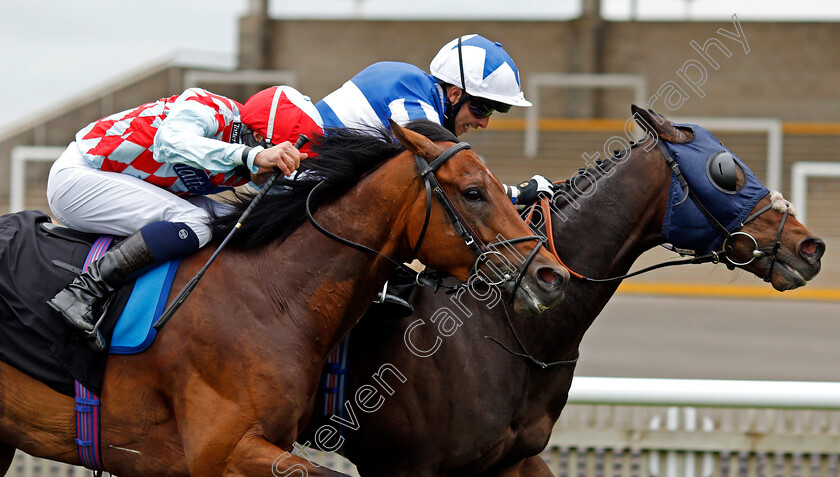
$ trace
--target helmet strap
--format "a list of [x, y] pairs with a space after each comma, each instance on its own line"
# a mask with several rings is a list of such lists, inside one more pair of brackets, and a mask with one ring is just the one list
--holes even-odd
[[268, 140], [258, 141], [254, 136], [254, 131], [250, 127], [245, 124], [242, 124], [239, 140], [241, 143], [251, 147], [261, 146], [267, 149], [272, 146]]
[[469, 100], [469, 96], [464, 92], [456, 103], [452, 104], [453, 103], [448, 104], [444, 113], [444, 119], [443, 126], [451, 132], [457, 136], [455, 132], [455, 119], [458, 113], [465, 103]]
[[466, 96], [467, 92], [465, 85], [464, 68], [463, 64], [462, 45], [462, 36], [459, 36], [458, 41], [458, 50], [459, 68], [461, 83], [461, 88]]
[[455, 119], [458, 113], [466, 101], [468, 100], [469, 96], [466, 90], [465, 83], [462, 49], [462, 36], [458, 36], [458, 50], [459, 68], [462, 94], [460, 99], [455, 104], [449, 103], [445, 110], [443, 126], [451, 132], [457, 135], [455, 132]]

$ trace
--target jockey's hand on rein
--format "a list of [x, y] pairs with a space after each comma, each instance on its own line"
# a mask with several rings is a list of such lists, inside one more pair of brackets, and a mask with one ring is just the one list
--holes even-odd
[[259, 169], [257, 175], [273, 172], [273, 169], [276, 165], [287, 177], [299, 167], [300, 161], [308, 157], [306, 153], [302, 153], [291, 143], [286, 141], [259, 152], [255, 158], [254, 163]]
[[541, 196], [551, 198], [554, 192], [552, 181], [545, 177], [540, 175], [534, 175], [530, 180], [521, 182], [515, 186], [505, 186], [507, 194], [513, 200], [514, 204], [521, 205], [530, 205], [538, 201]]

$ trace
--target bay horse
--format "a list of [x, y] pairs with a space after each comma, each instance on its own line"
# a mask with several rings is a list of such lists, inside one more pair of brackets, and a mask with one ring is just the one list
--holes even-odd
[[[105, 470], [119, 476], [198, 476], [345, 475], [316, 466], [292, 453], [294, 441], [307, 420], [324, 358], [361, 316], [397, 265], [412, 255], [464, 282], [482, 268], [471, 245], [485, 244], [484, 254], [529, 257], [532, 261], [514, 274], [518, 287], [500, 283], [523, 316], [559, 302], [568, 275], [521, 220], [499, 182], [467, 146], [450, 135], [435, 143], [422, 135], [391, 124], [400, 146], [385, 130], [376, 135], [339, 131], [315, 142], [319, 158], [304, 162], [299, 179], [283, 181], [286, 193], [266, 195], [229, 244], [235, 247], [220, 254], [197, 287], [147, 351], [136, 355], [110, 357], [106, 366], [101, 402], [101, 449]], [[6, 364], [0, 364], [0, 467], [6, 471], [16, 448], [36, 456], [79, 465], [74, 437], [74, 398], [60, 394]], [[214, 245], [182, 261], [172, 290], [180, 289], [213, 252]], [[312, 219], [319, 227], [368, 249], [349, 247], [306, 223], [307, 196], [319, 182], [320, 204]], [[217, 220], [217, 232], [230, 230], [248, 203], [244, 200], [235, 214]], [[433, 182], [440, 200], [432, 200], [428, 180]]]
[[[346, 401], [338, 403], [341, 411], [355, 411], [355, 426], [341, 426], [337, 418], [314, 417], [299, 443], [313, 445], [312, 433], [328, 424], [342, 430], [340, 450], [365, 477], [444, 476], [549, 477], [552, 473], [539, 455], [547, 443], [568, 396], [580, 344], [584, 334], [618, 287], [620, 281], [597, 282], [572, 276], [562, 302], [544, 314], [526, 319], [513, 319], [509, 326], [501, 303], [489, 309], [487, 302], [467, 295], [458, 296], [424, 287], [415, 288], [409, 301], [416, 308], [413, 316], [402, 319], [375, 315], [375, 308], [352, 330], [347, 350]], [[705, 167], [705, 160], [725, 148], [715, 139], [711, 150], [703, 151], [691, 127], [676, 127], [662, 117], [633, 106], [634, 119], [646, 130], [648, 138], [587, 171], [592, 181], [578, 175], [577, 186], [568, 181], [553, 195], [550, 238], [563, 262], [580, 276], [600, 278], [624, 276], [641, 253], [667, 240], [663, 227], [666, 217], [673, 226], [681, 221], [670, 214], [676, 202], [669, 202], [672, 193], [690, 203], [665, 157], [668, 149], [697, 147]], [[724, 244], [730, 260], [767, 281], [778, 291], [800, 287], [817, 274], [826, 245], [787, 212], [783, 201], [771, 208], [769, 194], [757, 192], [754, 206], [747, 202], [741, 219], [745, 224], [735, 238], [714, 248], [722, 262]], [[391, 376], [382, 406], [374, 412], [360, 412], [354, 397], [367, 386], [383, 387], [376, 377], [386, 372]], [[441, 309], [463, 324], [455, 331], [439, 327]], [[690, 224], [684, 224], [669, 237], [675, 246]], [[744, 171], [736, 167], [737, 189], [745, 185]], [[708, 247], [717, 233], [694, 247]], [[691, 183], [711, 182], [705, 175]], [[743, 217], [762, 211], [751, 221]], [[537, 361], [557, 363], [545, 367]], [[323, 398], [315, 408], [323, 409]]]

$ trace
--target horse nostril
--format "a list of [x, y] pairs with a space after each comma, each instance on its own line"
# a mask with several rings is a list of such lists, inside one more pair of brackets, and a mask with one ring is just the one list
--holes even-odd
[[554, 283], [558, 278], [557, 274], [552, 270], [548, 268], [542, 268], [538, 270], [538, 275], [540, 279], [547, 283]]
[[565, 282], [565, 278], [560, 271], [550, 267], [542, 267], [537, 270], [537, 275], [541, 282], [548, 285], [553, 288], [561, 286]]
[[799, 254], [804, 258], [811, 261], [816, 261], [820, 260], [824, 253], [825, 249], [825, 244], [821, 239], [813, 237], [809, 237], [804, 239], [799, 243], [798, 248]]

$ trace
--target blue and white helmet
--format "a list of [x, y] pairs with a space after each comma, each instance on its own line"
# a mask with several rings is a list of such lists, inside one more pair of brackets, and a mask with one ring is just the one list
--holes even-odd
[[446, 44], [433, 59], [430, 65], [431, 75], [446, 83], [461, 87], [467, 94], [510, 105], [528, 107], [533, 105], [524, 98], [521, 88], [518, 70], [512, 59], [498, 42], [493, 42], [477, 34], [472, 34], [459, 37]]

